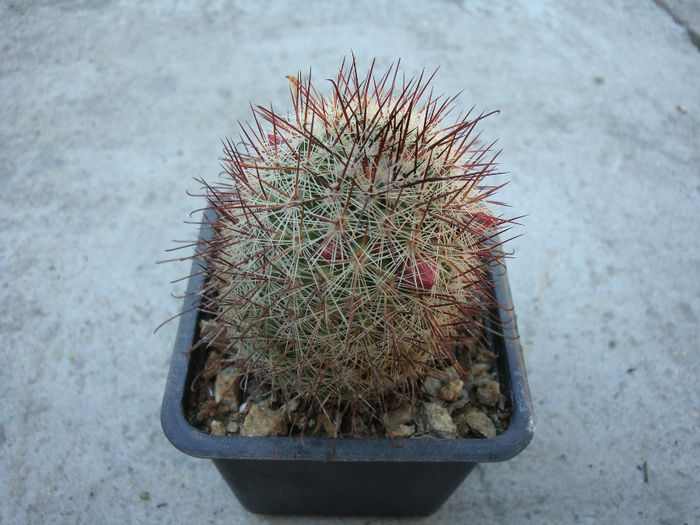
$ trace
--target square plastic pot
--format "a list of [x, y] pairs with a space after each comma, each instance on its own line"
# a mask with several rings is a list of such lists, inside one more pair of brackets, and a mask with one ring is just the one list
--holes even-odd
[[[184, 416], [184, 397], [196, 372], [197, 357], [187, 353], [198, 336], [198, 311], [189, 311], [197, 300], [194, 296], [204, 278], [200, 263], [195, 261], [184, 307], [185, 314], [181, 316], [161, 411], [161, 421], [164, 432], [175, 447], [189, 455], [212, 460], [243, 506], [253, 513], [290, 515], [369, 516], [425, 516], [437, 510], [478, 463], [507, 460], [522, 451], [531, 440], [534, 429], [532, 408], [505, 269], [493, 269], [494, 294], [499, 305], [500, 334], [492, 338], [502, 390], [507, 397], [511, 408], [511, 423], [502, 434], [490, 439], [444, 439], [436, 438], [378, 439], [218, 436], [204, 433], [190, 425]], [[210, 234], [204, 227], [202, 235]]]

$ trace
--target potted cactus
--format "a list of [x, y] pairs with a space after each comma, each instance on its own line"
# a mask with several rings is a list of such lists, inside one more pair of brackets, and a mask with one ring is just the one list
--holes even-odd
[[461, 115], [446, 123], [455, 100], [433, 96], [429, 80], [399, 78], [399, 64], [380, 75], [359, 76], [354, 57], [349, 65], [343, 64], [328, 96], [317, 92], [309, 78], [289, 77], [293, 111], [284, 115], [259, 106], [253, 110], [253, 123], [243, 126], [241, 146], [225, 140], [222, 180], [215, 184], [203, 182], [207, 204], [166, 389], [161, 419], [166, 434], [176, 447], [192, 455], [212, 458], [243, 504], [254, 512], [287, 514], [368, 515], [425, 515], [437, 509], [477, 462], [508, 459], [527, 446], [533, 431], [531, 408], [503, 262], [501, 236], [513, 222], [494, 213], [494, 153], [479, 141], [475, 129], [484, 116]]

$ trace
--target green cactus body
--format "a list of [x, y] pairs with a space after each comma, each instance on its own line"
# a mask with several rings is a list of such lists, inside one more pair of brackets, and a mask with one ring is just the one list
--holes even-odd
[[503, 256], [490, 240], [506, 221], [494, 217], [483, 204], [494, 188], [483, 186], [484, 178], [493, 173], [493, 155], [470, 135], [480, 118], [459, 117], [453, 125], [442, 124], [454, 101], [424, 96], [428, 84], [419, 79], [397, 83], [396, 66], [380, 78], [358, 78], [354, 59], [350, 67], [341, 67], [330, 98], [318, 94], [309, 80], [301, 82], [292, 77], [291, 90], [294, 113], [280, 116], [262, 107], [254, 109], [254, 124], [243, 128], [245, 146], [237, 148], [227, 141], [224, 159], [225, 181], [209, 189], [208, 201], [216, 213], [215, 238], [207, 247], [210, 278], [203, 292], [203, 307], [215, 315], [215, 323], [229, 342], [227, 354], [248, 372], [259, 376], [281, 399], [301, 398], [322, 408], [338, 408], [360, 403], [374, 407], [388, 396], [414, 393], [423, 376], [455, 364], [455, 344], [478, 339], [484, 305], [489, 299], [485, 265]]

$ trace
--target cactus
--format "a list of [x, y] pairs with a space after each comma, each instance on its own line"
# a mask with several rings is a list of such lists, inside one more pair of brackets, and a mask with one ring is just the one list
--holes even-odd
[[481, 341], [483, 315], [491, 302], [487, 266], [504, 257], [494, 237], [511, 222], [493, 215], [487, 204], [496, 188], [484, 184], [487, 177], [495, 173], [493, 147], [480, 145], [474, 130], [484, 116], [459, 115], [451, 125], [443, 124], [456, 99], [437, 97], [428, 88], [432, 78], [401, 79], [398, 63], [381, 76], [374, 76], [374, 62], [367, 75], [360, 79], [354, 57], [350, 65], [342, 64], [329, 97], [318, 93], [308, 78], [289, 77], [293, 112], [286, 116], [260, 106], [253, 109], [253, 122], [242, 126], [242, 145], [224, 141], [223, 180], [215, 185], [206, 185], [208, 206], [214, 213], [214, 239], [201, 244], [199, 252], [207, 257], [209, 278], [201, 293], [201, 309], [212, 315], [214, 329], [203, 339], [226, 338], [224, 357], [254, 376], [282, 402], [297, 398], [324, 411], [381, 406], [393, 397], [417, 396], [422, 379], [452, 365], [465, 375], [455, 356], [456, 345]]

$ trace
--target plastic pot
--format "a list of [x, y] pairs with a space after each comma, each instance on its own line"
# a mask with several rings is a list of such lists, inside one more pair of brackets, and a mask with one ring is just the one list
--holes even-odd
[[[505, 269], [492, 271], [496, 301], [502, 306], [498, 312], [501, 335], [492, 338], [502, 389], [511, 404], [511, 421], [506, 431], [491, 439], [441, 439], [437, 438], [377, 439], [217, 436], [201, 432], [189, 424], [184, 415], [183, 402], [195, 373], [197, 354], [186, 354], [198, 336], [198, 311], [191, 311], [181, 316], [162, 407], [161, 420], [164, 433], [176, 448], [192, 456], [211, 459], [245, 508], [254, 513], [291, 515], [376, 516], [423, 516], [436, 511], [478, 463], [507, 460], [522, 451], [531, 440], [534, 429], [532, 408]], [[196, 292], [204, 276], [201, 272], [189, 279], [188, 292]], [[192, 307], [197, 298], [188, 294], [184, 307], [185, 312]], [[201, 263], [196, 262], [192, 274], [199, 272]]]

